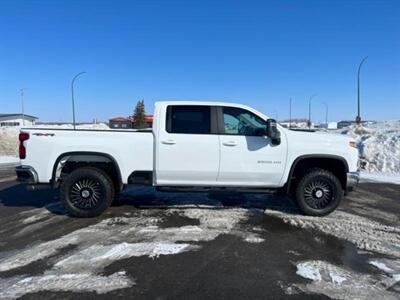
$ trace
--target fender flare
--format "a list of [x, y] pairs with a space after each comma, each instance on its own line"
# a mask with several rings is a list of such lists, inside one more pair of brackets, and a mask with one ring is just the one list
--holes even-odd
[[296, 158], [292, 164], [287, 178], [285, 192], [288, 194], [290, 191], [293, 174], [295, 170], [297, 165], [300, 161], [312, 158], [324, 158], [341, 161], [344, 164], [346, 173], [350, 171], [349, 170], [348, 164], [345, 158], [341, 156], [336, 155], [324, 154], [310, 154], [306, 155], [302, 155]]
[[56, 184], [56, 176], [57, 168], [59, 164], [62, 159], [68, 156], [81, 155], [89, 155], [103, 157], [109, 159], [114, 165], [116, 169], [117, 175], [117, 179], [119, 184], [122, 184], [122, 178], [120, 169], [118, 164], [115, 158], [111, 155], [106, 153], [90, 151], [74, 151], [70, 152], [66, 152], [58, 156], [53, 166], [52, 175], [50, 182], [54, 185]]

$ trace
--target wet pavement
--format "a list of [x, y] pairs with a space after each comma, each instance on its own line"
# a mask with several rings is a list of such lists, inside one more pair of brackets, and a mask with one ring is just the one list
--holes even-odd
[[150, 188], [129, 189], [121, 195], [119, 201], [100, 217], [89, 219], [77, 219], [66, 216], [59, 202], [57, 192], [52, 190], [27, 191], [25, 186], [15, 183], [12, 173], [2, 173], [0, 183], [0, 298], [18, 298], [30, 299], [49, 298], [93, 298], [178, 299], [316, 299], [339, 298], [346, 299], [380, 297], [384, 299], [400, 299], [400, 186], [380, 183], [362, 183], [358, 190], [347, 196], [337, 212], [325, 218], [313, 218], [301, 216], [290, 198], [260, 194], [188, 193], [175, 193], [157, 192]]

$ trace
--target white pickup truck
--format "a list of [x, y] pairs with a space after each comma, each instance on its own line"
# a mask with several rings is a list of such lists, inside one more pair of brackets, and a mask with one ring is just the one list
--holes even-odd
[[45, 184], [60, 188], [60, 197], [70, 215], [81, 217], [92, 217], [101, 214], [112, 202], [116, 195], [128, 185], [152, 185], [161, 190], [199, 191], [222, 190], [244, 190], [285, 193], [292, 196], [304, 214], [319, 216], [329, 214], [338, 206], [345, 192], [353, 188], [358, 182], [358, 152], [353, 141], [348, 137], [315, 132], [304, 132], [285, 129], [264, 114], [244, 105], [229, 103], [209, 102], [174, 101], [170, 102], [159, 102], [155, 104], [153, 128], [149, 130], [75, 130], [34, 128], [21, 130], [19, 137], [21, 166], [16, 169], [18, 179], [31, 185]]

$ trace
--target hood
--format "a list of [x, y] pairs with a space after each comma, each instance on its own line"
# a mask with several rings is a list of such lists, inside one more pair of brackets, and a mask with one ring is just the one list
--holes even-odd
[[290, 130], [286, 129], [285, 131], [286, 135], [292, 139], [292, 140], [296, 140], [300, 142], [309, 143], [315, 143], [328, 145], [331, 144], [335, 144], [336, 146], [340, 144], [347, 147], [349, 144], [349, 142], [355, 142], [354, 138], [345, 135], [320, 131], [302, 131]]

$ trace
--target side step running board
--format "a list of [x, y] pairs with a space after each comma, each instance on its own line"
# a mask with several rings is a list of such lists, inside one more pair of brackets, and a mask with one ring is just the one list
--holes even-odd
[[279, 189], [274, 189], [252, 188], [235, 188], [237, 187], [227, 188], [205, 187], [170, 187], [164, 186], [162, 187], [156, 187], [156, 190], [162, 192], [200, 192], [233, 193], [263, 193], [272, 194], [276, 193]]

